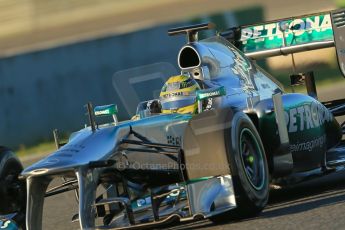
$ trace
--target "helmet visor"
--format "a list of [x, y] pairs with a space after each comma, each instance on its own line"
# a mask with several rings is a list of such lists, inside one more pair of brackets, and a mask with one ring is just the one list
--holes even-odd
[[162, 109], [165, 110], [173, 110], [178, 109], [194, 104], [196, 101], [196, 97], [192, 96], [193, 97], [188, 96], [190, 97], [179, 97], [178, 99], [176, 98], [169, 98], [169, 100], [165, 99], [161, 100]]

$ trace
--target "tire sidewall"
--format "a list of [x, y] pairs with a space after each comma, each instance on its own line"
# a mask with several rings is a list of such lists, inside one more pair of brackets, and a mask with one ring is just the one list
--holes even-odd
[[[227, 146], [230, 151], [228, 151], [229, 162], [230, 164], [230, 168], [234, 181], [235, 196], [239, 197], [238, 203], [249, 203], [256, 208], [261, 209], [267, 204], [269, 192], [269, 179], [267, 162], [263, 145], [260, 137], [254, 125], [248, 116], [241, 112], [239, 112], [234, 115], [232, 123], [230, 134], [231, 146]], [[264, 170], [264, 179], [262, 187], [259, 190], [253, 187], [247, 176], [242, 162], [242, 158], [240, 150], [240, 139], [241, 133], [243, 129], [248, 129], [257, 143], [257, 147], [260, 148], [261, 153], [263, 162]]]

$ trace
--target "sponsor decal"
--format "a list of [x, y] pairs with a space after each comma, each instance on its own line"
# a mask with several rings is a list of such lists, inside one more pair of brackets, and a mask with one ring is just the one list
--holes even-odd
[[286, 27], [284, 31], [285, 34], [293, 33], [295, 37], [296, 36], [300, 36], [306, 33], [312, 33], [314, 30], [318, 32], [322, 32], [326, 30], [331, 29], [331, 19], [329, 14], [326, 15], [302, 18], [286, 21], [251, 27], [246, 28], [242, 29], [241, 34], [241, 40], [245, 45], [248, 38], [255, 39], [260, 37], [263, 35], [270, 40], [272, 40], [276, 37], [283, 38], [283, 33], [281, 29], [282, 25]]
[[290, 144], [290, 151], [293, 152], [308, 151], [310, 152], [316, 148], [322, 147], [325, 145], [326, 141], [326, 135], [322, 135], [322, 136], [306, 142], [298, 143], [294, 144]]
[[179, 91], [181, 92], [174, 92], [168, 93], [164, 95], [160, 96], [163, 98], [170, 98], [180, 96], [188, 96], [191, 94], [188, 92], [183, 92]]
[[213, 97], [221, 95], [220, 91], [216, 90], [218, 91], [215, 91], [207, 93], [200, 94], [200, 97], [204, 98], [209, 97]]
[[285, 112], [285, 118], [287, 126], [289, 133], [292, 133], [307, 130], [314, 128], [318, 128], [327, 122], [331, 122], [333, 119], [331, 112], [325, 107], [319, 103], [311, 102], [313, 103], [306, 104], [296, 107], [292, 108]]
[[211, 110], [213, 105], [213, 99], [212, 98], [208, 98], [206, 106], [204, 110], [205, 111]]
[[242, 50], [245, 52], [251, 52], [268, 49], [279, 48], [283, 46], [288, 46], [313, 42], [320, 41], [333, 40], [333, 33], [330, 14], [322, 14], [320, 15], [316, 15], [305, 17], [289, 19], [272, 23], [258, 25], [242, 28], [240, 41], [242, 44]]
[[220, 96], [224, 96], [226, 95], [226, 91], [224, 86], [222, 86], [218, 87], [204, 90], [201, 90], [197, 91], [197, 98], [198, 100], [202, 100], [208, 98], [216, 97]]
[[180, 136], [167, 135], [167, 143], [173, 145], [177, 145], [177, 146], [181, 145], [182, 141], [182, 137]]
[[111, 105], [96, 106], [94, 110], [94, 114], [97, 116], [108, 115], [112, 115], [117, 114], [118, 110], [116, 105], [114, 104], [109, 104]]
[[110, 111], [108, 110], [103, 110], [101, 111], [96, 111], [95, 114], [96, 116], [103, 115], [109, 115], [110, 113]]

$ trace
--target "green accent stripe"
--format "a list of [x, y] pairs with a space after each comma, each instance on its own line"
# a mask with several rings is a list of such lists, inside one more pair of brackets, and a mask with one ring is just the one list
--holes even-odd
[[192, 179], [187, 181], [187, 184], [191, 184], [203, 181], [208, 180], [214, 177], [202, 177], [200, 178]]

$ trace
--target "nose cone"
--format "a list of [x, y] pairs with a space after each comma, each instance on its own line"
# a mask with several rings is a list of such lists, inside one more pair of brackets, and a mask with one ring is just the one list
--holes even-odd
[[[33, 176], [50, 175], [68, 172], [73, 172], [80, 167], [88, 165], [92, 161], [96, 161], [107, 160], [114, 156], [120, 142], [131, 134], [130, 130], [132, 129], [137, 132], [141, 136], [158, 143], [167, 144], [167, 136], [169, 135], [182, 139], [185, 127], [192, 115], [172, 114], [168, 115], [159, 115], [146, 118], [135, 121], [130, 121], [122, 122], [116, 126], [110, 124], [99, 127], [94, 131], [89, 128], [84, 129], [71, 135], [70, 141], [58, 150], [47, 157], [27, 168], [22, 172], [22, 176], [26, 177]], [[147, 158], [147, 153], [142, 153], [143, 158]]]
[[58, 150], [47, 157], [28, 167], [22, 172], [22, 176], [26, 177], [29, 176], [36, 176], [40, 175], [60, 173], [68, 171], [72, 171], [76, 168], [87, 164], [91, 161], [95, 161], [108, 159], [114, 150], [117, 142], [121, 137], [123, 132], [119, 131], [117, 127], [107, 127], [105, 128], [99, 129], [94, 132], [87, 128], [77, 132], [69, 142]]

